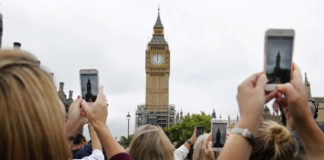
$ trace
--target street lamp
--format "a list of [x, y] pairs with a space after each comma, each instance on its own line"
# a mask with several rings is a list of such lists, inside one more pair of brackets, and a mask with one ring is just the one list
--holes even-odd
[[128, 112], [127, 116], [128, 124], [128, 142], [129, 140], [129, 121], [131, 118], [131, 116], [129, 112]]

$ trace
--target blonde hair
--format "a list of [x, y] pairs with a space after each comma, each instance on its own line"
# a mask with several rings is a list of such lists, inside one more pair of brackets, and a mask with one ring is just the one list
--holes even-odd
[[1, 130], [0, 135], [0, 157], [5, 160], [18, 159], [34, 159], [65, 160], [71, 157], [69, 151], [64, 129], [64, 124], [60, 107], [59, 99], [54, 86], [52, 77], [46, 72], [40, 69], [38, 61], [34, 57], [28, 53], [16, 50], [0, 50], [0, 126]]
[[131, 143], [129, 147], [129, 153], [132, 157], [135, 160], [169, 160], [173, 159], [173, 156], [174, 148], [170, 141], [163, 131], [157, 127], [152, 125], [144, 125], [137, 129], [137, 130], [134, 135], [134, 138]]
[[267, 120], [269, 121], [263, 121], [261, 126], [259, 127], [258, 131], [255, 135], [255, 145], [253, 149], [252, 154], [250, 159], [253, 160], [286, 160], [293, 159], [293, 158], [297, 151], [297, 145], [295, 140], [292, 136], [289, 130], [283, 126], [273, 121]]
[[200, 135], [197, 139], [194, 146], [194, 150], [192, 158], [192, 160], [208, 160], [208, 159], [205, 155], [202, 149], [203, 145], [205, 141], [208, 137], [209, 134], [202, 134], [204, 135]]

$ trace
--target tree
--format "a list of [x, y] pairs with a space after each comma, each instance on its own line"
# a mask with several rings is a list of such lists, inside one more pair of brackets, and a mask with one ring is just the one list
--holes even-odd
[[205, 133], [209, 133], [210, 132], [211, 120], [211, 116], [209, 115], [207, 115], [203, 112], [200, 113], [202, 114], [193, 114], [190, 116], [185, 116], [185, 117], [181, 123], [178, 123], [169, 128], [165, 128], [164, 131], [171, 141], [176, 147], [177, 148], [180, 146], [193, 135], [194, 127], [199, 126], [204, 126], [205, 130], [204, 131]]
[[129, 147], [131, 140], [132, 142], [133, 136], [134, 135], [129, 135], [129, 140], [127, 137], [123, 136], [121, 136], [120, 141], [120, 143], [125, 149]]

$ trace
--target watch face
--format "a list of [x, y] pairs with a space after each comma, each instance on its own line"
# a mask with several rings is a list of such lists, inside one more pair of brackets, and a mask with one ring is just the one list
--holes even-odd
[[164, 58], [161, 54], [157, 53], [158, 54], [153, 55], [151, 61], [153, 62], [151, 63], [157, 66], [161, 66], [159, 65], [163, 64], [164, 60]]

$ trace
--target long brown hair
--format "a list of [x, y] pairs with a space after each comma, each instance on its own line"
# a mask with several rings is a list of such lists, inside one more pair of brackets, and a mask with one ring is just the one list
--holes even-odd
[[163, 131], [163, 130], [158, 128], [158, 127], [151, 125], [144, 125], [137, 129], [137, 130], [134, 135], [134, 138], [131, 143], [129, 149], [129, 153], [132, 157], [135, 160], [172, 160], [173, 156], [174, 148], [170, 141]]
[[255, 145], [253, 148], [252, 153], [250, 159], [253, 160], [288, 160], [293, 159], [293, 158], [297, 151], [297, 145], [295, 140], [292, 136], [289, 130], [283, 126], [273, 121], [267, 120], [269, 121], [263, 121], [261, 126], [259, 127], [258, 131], [255, 135]]
[[65, 160], [71, 157], [70, 155], [64, 129], [64, 123], [61, 112], [59, 99], [54, 86], [52, 77], [46, 72], [40, 68], [38, 62], [33, 56], [28, 53], [16, 50], [0, 50], [0, 129], [0, 157], [5, 160], [18, 159], [22, 159], [26, 160], [31, 159]]

